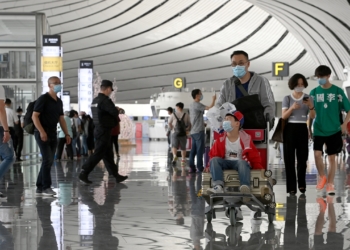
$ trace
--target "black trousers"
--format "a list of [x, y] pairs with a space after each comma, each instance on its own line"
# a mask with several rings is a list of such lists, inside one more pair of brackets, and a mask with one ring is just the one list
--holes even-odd
[[18, 145], [18, 141], [15, 131], [14, 127], [9, 127], [10, 135], [12, 140], [15, 153], [16, 153], [17, 145]]
[[17, 159], [20, 159], [21, 157], [22, 152], [23, 148], [23, 140], [24, 138], [23, 131], [20, 131], [22, 132], [16, 133], [17, 144], [16, 148], [14, 144], [14, 151], [15, 149]]
[[[61, 158], [63, 151], [64, 146], [66, 143], [66, 138], [59, 138], [58, 143], [56, 154], [56, 159], [61, 159]], [[73, 154], [72, 143], [68, 144], [70, 145], [66, 145], [67, 151], [67, 155], [69, 159], [73, 159]]]
[[102, 159], [109, 173], [113, 174], [116, 178], [118, 175], [118, 166], [115, 164], [113, 150], [111, 142], [111, 128], [109, 129], [104, 128], [100, 127], [95, 127], [94, 133], [95, 139], [95, 148], [94, 152], [87, 160], [83, 165], [82, 168], [85, 173], [89, 174]]
[[306, 182], [305, 178], [307, 165], [308, 155], [308, 134], [307, 125], [303, 123], [287, 123], [284, 130], [283, 137], [283, 148], [285, 167], [286, 172], [287, 192], [288, 194], [292, 191], [297, 192], [297, 184], [295, 166], [295, 154], [297, 157], [297, 164], [298, 186], [300, 188], [306, 188]]
[[113, 135], [115, 136], [111, 136], [111, 141], [112, 149], [113, 151], [113, 145], [114, 145], [117, 155], [119, 155], [119, 146], [118, 141], [119, 135]]

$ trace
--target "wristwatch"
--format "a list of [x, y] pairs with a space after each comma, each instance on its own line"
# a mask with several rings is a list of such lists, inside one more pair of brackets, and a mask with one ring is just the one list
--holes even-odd
[[11, 132], [8, 130], [4, 130], [4, 132]]
[[66, 134], [65, 137], [69, 136], [70, 138], [70, 135], [68, 134]]

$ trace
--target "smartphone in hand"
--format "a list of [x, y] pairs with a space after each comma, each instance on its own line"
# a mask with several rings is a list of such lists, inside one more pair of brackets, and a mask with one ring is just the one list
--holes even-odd
[[304, 96], [303, 101], [308, 101], [309, 99], [309, 97], [305, 97]]

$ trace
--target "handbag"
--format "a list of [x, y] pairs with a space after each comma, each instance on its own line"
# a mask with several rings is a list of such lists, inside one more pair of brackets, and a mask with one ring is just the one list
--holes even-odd
[[258, 94], [249, 95], [247, 92], [243, 87], [239, 79], [235, 77], [234, 82], [235, 84], [240, 90], [244, 96], [233, 101], [233, 103], [238, 111], [240, 111], [244, 116], [244, 120], [243, 129], [265, 129], [267, 128], [267, 124], [264, 113], [264, 108], [261, 103]]
[[284, 143], [283, 142], [283, 132], [286, 124], [288, 120], [283, 119], [281, 118], [278, 123], [273, 135], [271, 139], [276, 142]]
[[[288, 119], [285, 119], [281, 118], [278, 123], [273, 135], [271, 139], [273, 141], [283, 143], [283, 133], [285, 126], [288, 122]], [[290, 98], [288, 95], [289, 103], [289, 107], [290, 105]]]

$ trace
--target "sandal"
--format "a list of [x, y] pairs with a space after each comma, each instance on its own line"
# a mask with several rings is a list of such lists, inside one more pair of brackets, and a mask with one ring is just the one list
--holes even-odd
[[303, 195], [306, 191], [307, 190], [303, 187], [301, 187], [300, 189], [299, 187], [299, 190]]

